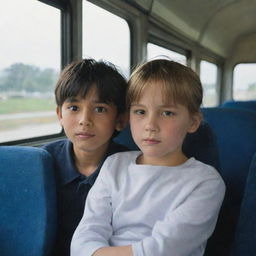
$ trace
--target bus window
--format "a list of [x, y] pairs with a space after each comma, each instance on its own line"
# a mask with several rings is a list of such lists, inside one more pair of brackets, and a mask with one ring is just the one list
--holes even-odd
[[53, 96], [54, 88], [60, 69], [60, 11], [55, 8], [34, 0], [28, 0], [24, 1], [16, 0], [10, 1], [2, 1], [0, 11], [0, 33], [2, 37], [0, 48], [0, 54], [1, 58], [0, 67], [0, 143], [36, 137], [55, 133], [59, 133], [61, 129], [58, 123], [55, 111], [54, 94]]
[[242, 63], [235, 66], [233, 76], [233, 99], [236, 100], [252, 100], [256, 98], [256, 63]]
[[201, 61], [200, 64], [200, 77], [202, 84], [204, 92], [203, 93], [203, 106], [206, 107], [210, 107], [217, 106], [218, 102], [217, 83], [217, 72], [218, 70], [217, 65], [214, 64], [206, 61]]
[[85, 0], [83, 2], [83, 58], [93, 58], [97, 60], [103, 59], [111, 62], [117, 66], [125, 77], [128, 78], [130, 71], [130, 31], [127, 22], [123, 19]]
[[167, 58], [185, 65], [187, 64], [187, 60], [186, 56], [183, 55], [174, 51], [161, 47], [155, 44], [149, 43], [147, 45], [147, 59], [149, 60], [159, 58]]

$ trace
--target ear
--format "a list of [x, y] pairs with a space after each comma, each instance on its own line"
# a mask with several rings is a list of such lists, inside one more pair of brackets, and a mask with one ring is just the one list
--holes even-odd
[[197, 113], [192, 115], [191, 114], [191, 118], [190, 116], [191, 120], [190, 125], [187, 132], [190, 133], [194, 133], [199, 127], [202, 119], [202, 115], [201, 113]]
[[56, 108], [56, 112], [60, 125], [62, 125], [62, 114], [61, 107], [57, 106]]
[[115, 129], [118, 131], [119, 131], [123, 130], [128, 123], [128, 119], [129, 117], [127, 113], [123, 113], [125, 114], [119, 114], [117, 118], [116, 123]]

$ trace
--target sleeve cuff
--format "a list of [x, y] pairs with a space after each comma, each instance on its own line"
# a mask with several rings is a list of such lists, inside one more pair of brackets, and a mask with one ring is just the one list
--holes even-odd
[[144, 254], [142, 244], [141, 242], [137, 242], [137, 243], [132, 244], [132, 248], [133, 256], [144, 256]]
[[77, 246], [79, 247], [75, 248], [71, 246], [71, 256], [91, 256], [99, 249], [103, 247], [104, 247], [108, 246], [104, 244], [96, 241], [95, 242], [91, 242], [86, 244], [86, 248], [85, 248], [81, 246]]

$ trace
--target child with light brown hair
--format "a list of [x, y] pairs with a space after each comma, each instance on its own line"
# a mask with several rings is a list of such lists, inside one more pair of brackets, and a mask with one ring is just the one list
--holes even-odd
[[202, 118], [200, 107], [202, 100], [202, 86], [199, 78], [190, 68], [169, 60], [152, 60], [138, 67], [133, 73], [129, 81], [127, 99], [130, 115], [130, 125], [133, 138], [140, 150], [114, 154], [107, 159], [95, 184], [87, 198], [84, 215], [72, 238], [71, 249], [71, 256], [109, 256], [172, 256], [203, 255], [207, 240], [213, 232], [225, 191], [225, 186], [219, 174], [214, 168], [199, 161], [192, 157], [188, 159], [182, 150], [182, 145], [187, 133], [194, 133], [198, 128]]

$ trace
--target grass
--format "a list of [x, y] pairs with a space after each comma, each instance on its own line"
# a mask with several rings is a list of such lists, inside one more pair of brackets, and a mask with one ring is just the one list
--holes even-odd
[[51, 116], [49, 117], [38, 117], [26, 118], [10, 120], [2, 120], [0, 123], [0, 131], [7, 131], [15, 129], [18, 129], [19, 127], [31, 125], [37, 125], [53, 123], [58, 123], [58, 121], [57, 116]]
[[56, 106], [54, 100], [55, 99], [43, 98], [8, 98], [10, 99], [0, 100], [0, 114], [5, 114], [20, 113], [27, 112], [46, 111], [54, 111]]

